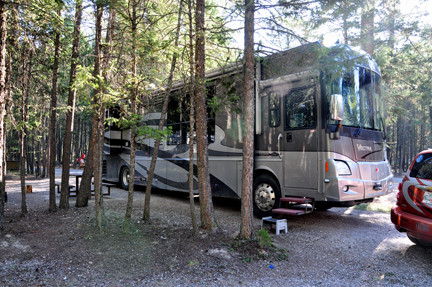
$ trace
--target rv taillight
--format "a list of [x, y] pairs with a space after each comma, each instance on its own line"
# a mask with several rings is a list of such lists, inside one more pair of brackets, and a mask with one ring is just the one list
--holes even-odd
[[328, 162], [325, 163], [325, 169], [327, 173], [329, 171]]

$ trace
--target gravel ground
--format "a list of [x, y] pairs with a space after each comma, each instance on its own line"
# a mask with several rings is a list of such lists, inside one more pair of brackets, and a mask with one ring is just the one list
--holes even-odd
[[[288, 234], [271, 235], [274, 244], [281, 250], [287, 249], [289, 260], [272, 255], [262, 260], [252, 256], [253, 250], [245, 251], [237, 250], [233, 238], [238, 234], [240, 218], [240, 203], [234, 200], [214, 199], [216, 217], [219, 225], [218, 231], [211, 234], [202, 232], [194, 238], [190, 223], [189, 200], [185, 194], [165, 191], [154, 191], [151, 201], [151, 223], [143, 223], [141, 219], [144, 195], [144, 190], [136, 190], [134, 194], [134, 211], [131, 230], [127, 233], [122, 232], [122, 223], [126, 205], [127, 193], [119, 188], [112, 188], [111, 195], [104, 198], [105, 214], [104, 229], [102, 234], [95, 230], [93, 201], [88, 208], [74, 208], [75, 198], [70, 199], [71, 209], [48, 213], [48, 179], [27, 178], [27, 184], [33, 185], [33, 193], [26, 194], [29, 213], [24, 217], [20, 217], [20, 187], [18, 178], [11, 176], [6, 183], [9, 197], [5, 212], [6, 218], [5, 232], [0, 234], [0, 286], [269, 286], [429, 286], [432, 281], [432, 250], [413, 245], [404, 234], [397, 232], [391, 223], [389, 213], [348, 208], [334, 208], [324, 212], [316, 211], [309, 215], [298, 217], [285, 217], [288, 222]], [[386, 210], [394, 204], [395, 191], [391, 195], [377, 199], [369, 207], [374, 210]], [[260, 227], [261, 220], [254, 218], [254, 226], [257, 231]], [[198, 216], [199, 206], [196, 200], [196, 211]]]

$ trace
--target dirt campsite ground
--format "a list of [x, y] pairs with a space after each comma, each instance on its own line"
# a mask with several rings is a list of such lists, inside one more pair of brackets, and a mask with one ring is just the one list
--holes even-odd
[[[21, 198], [19, 177], [11, 174], [7, 178], [7, 190], [9, 198], [5, 208], [5, 231], [0, 234], [0, 286], [428, 286], [432, 280], [432, 250], [413, 245], [404, 235], [396, 231], [390, 221], [388, 210], [393, 205], [397, 182], [393, 194], [377, 199], [364, 210], [349, 208], [334, 208], [324, 212], [316, 211], [308, 215], [297, 217], [286, 217], [288, 224], [288, 233], [277, 235], [270, 229], [270, 237], [275, 247], [266, 251], [259, 250], [256, 240], [244, 243], [234, 240], [240, 228], [240, 204], [237, 200], [215, 199], [214, 204], [218, 228], [216, 232], [209, 234], [202, 231], [198, 237], [193, 236], [190, 217], [189, 200], [186, 194], [160, 190], [153, 191], [151, 202], [151, 222], [145, 223], [141, 221], [145, 190], [137, 188], [134, 193], [132, 227], [129, 233], [124, 233], [122, 229], [127, 197], [127, 191], [112, 187], [110, 196], [104, 197], [105, 220], [102, 234], [95, 228], [94, 203], [86, 208], [74, 208], [75, 198], [70, 199], [71, 209], [48, 213], [48, 179], [37, 179], [28, 175], [26, 184], [32, 185], [33, 192], [27, 194], [28, 215], [21, 217]], [[254, 226], [258, 232], [262, 222], [255, 217]], [[199, 215], [198, 198], [195, 211]], [[56, 194], [58, 204], [60, 194]]]

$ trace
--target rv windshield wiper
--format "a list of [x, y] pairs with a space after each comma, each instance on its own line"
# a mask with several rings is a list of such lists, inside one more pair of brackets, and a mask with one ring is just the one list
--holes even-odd
[[368, 112], [366, 116], [360, 124], [360, 126], [358, 130], [354, 133], [354, 136], [357, 137], [360, 135], [361, 131], [363, 128], [366, 122], [366, 121], [373, 110], [374, 109], [370, 108], [369, 107]]

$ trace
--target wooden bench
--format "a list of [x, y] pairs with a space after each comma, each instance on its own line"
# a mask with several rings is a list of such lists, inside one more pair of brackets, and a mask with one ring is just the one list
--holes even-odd
[[103, 182], [102, 185], [102, 186], [106, 186], [108, 190], [108, 192], [103, 194], [104, 195], [110, 195], [110, 189], [111, 187], [115, 187], [117, 185], [112, 183], [107, 183]]
[[[55, 187], [57, 188], [57, 192], [60, 193], [62, 192], [60, 190], [61, 184], [60, 182], [55, 182]], [[69, 195], [71, 191], [71, 189], [75, 187], [74, 185], [69, 185]]]

